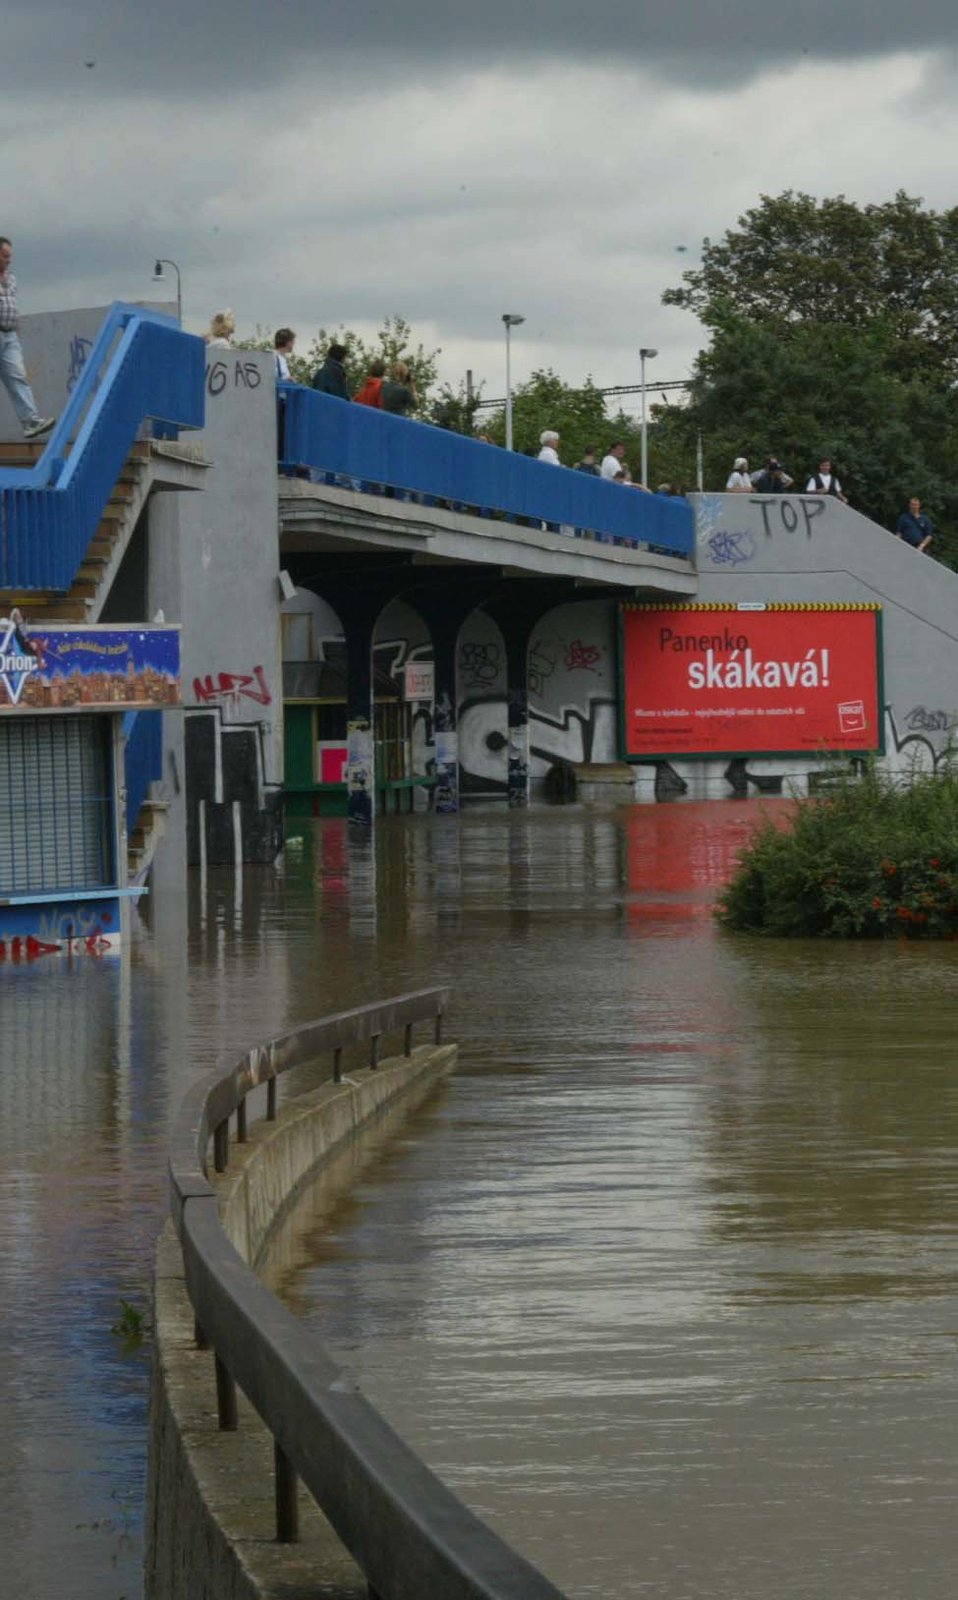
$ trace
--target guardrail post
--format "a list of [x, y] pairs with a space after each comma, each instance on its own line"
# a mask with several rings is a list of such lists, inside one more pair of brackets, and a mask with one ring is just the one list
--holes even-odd
[[404, 1038], [404, 1056], [409, 1057], [412, 1053], [413, 1023], [407, 1023], [405, 1027]]
[[236, 1385], [231, 1375], [219, 1356], [215, 1356], [215, 1367], [218, 1419], [220, 1431], [236, 1431], [238, 1424]]
[[228, 1166], [229, 1156], [229, 1130], [228, 1119], [218, 1124], [214, 1131], [214, 1168], [217, 1173], [225, 1172]]
[[370, 1041], [370, 1070], [376, 1070], [378, 1066], [380, 1034], [372, 1034]]
[[333, 1057], [333, 1083], [339, 1083], [342, 1081], [342, 1047], [335, 1047]]
[[275, 1493], [276, 1537], [278, 1543], [297, 1543], [299, 1538], [298, 1476], [285, 1453], [274, 1439]]
[[277, 1116], [277, 1078], [271, 1077], [267, 1083], [267, 1100], [266, 1119], [269, 1121], [275, 1121]]
[[247, 1142], [247, 1119], [246, 1098], [244, 1097], [237, 1106], [236, 1111], [236, 1136], [238, 1144]]
[[441, 1044], [442, 1038], [442, 1028], [443, 1014], [441, 1011], [437, 1011], [435, 1018], [434, 1037], [434, 1041], [437, 1046]]

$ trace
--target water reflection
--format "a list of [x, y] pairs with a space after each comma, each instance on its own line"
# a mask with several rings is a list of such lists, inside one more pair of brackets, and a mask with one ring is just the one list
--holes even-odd
[[[348, 1200], [316, 1190], [303, 1214], [298, 1257], [276, 1270], [284, 1292], [359, 1374], [364, 1387], [461, 1493], [571, 1593], [751, 1596], [948, 1596], [956, 1581], [950, 1511], [957, 1479], [948, 1410], [954, 1402], [955, 1093], [950, 1084], [950, 1026], [957, 974], [952, 948], [756, 944], [716, 935], [708, 912], [755, 808], [689, 806], [645, 810], [582, 824], [577, 839], [552, 817], [524, 819], [470, 884], [472, 839], [464, 830], [461, 908], [470, 957], [455, 974], [464, 1072], [391, 1149], [374, 1151]], [[495, 885], [506, 902], [497, 916], [488, 894]]]
[[190, 1078], [263, 1038], [331, 1009], [433, 982], [451, 982], [464, 1066], [451, 1088], [411, 1121], [398, 1143], [358, 1149], [339, 1189], [312, 1198], [300, 1245], [278, 1269], [292, 1301], [323, 1328], [371, 1393], [473, 1503], [572, 1593], [687, 1596], [944, 1597], [955, 1586], [950, 1519], [956, 1480], [948, 1413], [954, 1401], [954, 1151], [958, 1117], [949, 1071], [955, 948], [761, 946], [715, 935], [708, 906], [757, 807], [729, 802], [591, 815], [571, 810], [384, 819], [373, 841], [354, 841], [338, 819], [311, 824], [277, 869], [192, 876], [187, 894], [148, 904], [132, 952], [121, 962], [0, 971], [3, 1049], [0, 1076], [0, 1528], [6, 1552], [4, 1585], [21, 1600], [61, 1596], [65, 1571], [74, 1600], [139, 1594], [147, 1366], [109, 1334], [122, 1296], [144, 1304], [152, 1240], [164, 1214], [166, 1133], [172, 1109]]

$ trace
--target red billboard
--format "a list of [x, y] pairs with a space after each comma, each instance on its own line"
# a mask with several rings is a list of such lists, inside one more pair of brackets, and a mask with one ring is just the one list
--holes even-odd
[[794, 754], [831, 751], [876, 751], [881, 749], [880, 660], [880, 607], [873, 605], [806, 605], [720, 606], [690, 604], [671, 606], [634, 605], [622, 607], [622, 738], [624, 759], [737, 754]]

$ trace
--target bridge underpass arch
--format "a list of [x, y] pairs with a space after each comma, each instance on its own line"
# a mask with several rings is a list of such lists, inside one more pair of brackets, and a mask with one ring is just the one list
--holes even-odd
[[[348, 816], [357, 824], [369, 827], [374, 817], [377, 779], [375, 754], [375, 650], [378, 639], [387, 644], [389, 607], [397, 602], [413, 609], [431, 637], [435, 676], [432, 719], [435, 771], [435, 809], [453, 812], [459, 810], [461, 779], [459, 725], [464, 686], [460, 681], [460, 640], [465, 623], [479, 610], [496, 633], [505, 666], [505, 686], [495, 683], [504, 698], [502, 736], [507, 741], [505, 790], [511, 806], [528, 804], [532, 759], [543, 759], [544, 751], [530, 749], [530, 682], [535, 697], [542, 670], [530, 662], [530, 647], [536, 626], [559, 606], [578, 608], [584, 601], [603, 604], [611, 615], [616, 598], [632, 595], [631, 589], [583, 587], [573, 579], [504, 572], [502, 568], [425, 563], [404, 552], [313, 552], [290, 552], [286, 561], [297, 587], [311, 592], [331, 606], [342, 623], [346, 689]], [[490, 727], [485, 735], [501, 749], [499, 728]], [[428, 659], [424, 635], [417, 646], [422, 659]], [[487, 707], [483, 715], [488, 722], [495, 715]], [[487, 693], [475, 697], [488, 702], [494, 697]]]

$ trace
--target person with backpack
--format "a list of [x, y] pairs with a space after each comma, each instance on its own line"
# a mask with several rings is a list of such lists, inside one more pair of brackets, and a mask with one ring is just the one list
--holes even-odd
[[353, 396], [353, 402], [377, 408], [382, 409], [382, 392], [386, 369], [386, 364], [384, 360], [377, 358], [370, 363], [369, 372], [360, 387]]

